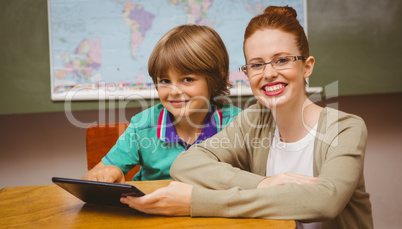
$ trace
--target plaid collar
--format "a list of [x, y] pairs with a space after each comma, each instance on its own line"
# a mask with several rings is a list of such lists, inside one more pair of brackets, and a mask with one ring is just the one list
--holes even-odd
[[[219, 132], [222, 128], [222, 111], [215, 106], [210, 106], [203, 126], [202, 132], [194, 143], [197, 144], [205, 140]], [[182, 143], [187, 144], [179, 138], [177, 134], [171, 119], [170, 114], [165, 108], [160, 111], [157, 128], [157, 137], [161, 140], [167, 142], [178, 142]]]

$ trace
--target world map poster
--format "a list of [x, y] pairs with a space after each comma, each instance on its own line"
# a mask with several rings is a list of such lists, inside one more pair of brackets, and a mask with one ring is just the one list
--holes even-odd
[[306, 30], [306, 0], [154, 0], [48, 0], [49, 29], [51, 66], [51, 100], [101, 100], [136, 97], [153, 98], [157, 96], [152, 80], [147, 71], [149, 57], [155, 45], [164, 34], [176, 26], [184, 24], [196, 24], [209, 26], [218, 32], [227, 47], [230, 63], [230, 83], [232, 84], [231, 95], [252, 95], [248, 79], [238, 68], [245, 63], [243, 52], [243, 39], [245, 28], [252, 17], [262, 13], [265, 8], [270, 5], [290, 5], [297, 11], [298, 19]]

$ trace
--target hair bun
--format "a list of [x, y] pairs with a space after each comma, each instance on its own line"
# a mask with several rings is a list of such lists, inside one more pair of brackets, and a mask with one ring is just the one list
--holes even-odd
[[276, 14], [286, 16], [293, 17], [297, 18], [297, 13], [295, 9], [291, 7], [287, 6], [269, 6], [264, 10], [264, 14]]

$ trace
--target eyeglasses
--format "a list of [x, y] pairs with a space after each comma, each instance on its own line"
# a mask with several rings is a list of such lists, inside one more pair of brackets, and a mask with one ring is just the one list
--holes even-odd
[[262, 74], [264, 70], [266, 65], [270, 64], [275, 71], [291, 68], [291, 63], [292, 63], [298, 60], [306, 60], [307, 58], [303, 56], [286, 56], [284, 57], [279, 57], [274, 59], [269, 62], [263, 63], [259, 62], [247, 64], [240, 67], [239, 70], [243, 72], [249, 76], [253, 76], [257, 75]]

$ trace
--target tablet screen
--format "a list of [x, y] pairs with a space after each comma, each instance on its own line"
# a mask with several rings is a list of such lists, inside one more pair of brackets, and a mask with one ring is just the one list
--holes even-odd
[[101, 182], [90, 181], [77, 179], [63, 178], [57, 177], [53, 177], [52, 182], [64, 189], [83, 201], [87, 203], [100, 204], [120, 206], [128, 207], [128, 205], [120, 203], [120, 197], [131, 196], [136, 196], [136, 197], [145, 195], [143, 192], [133, 185]]

